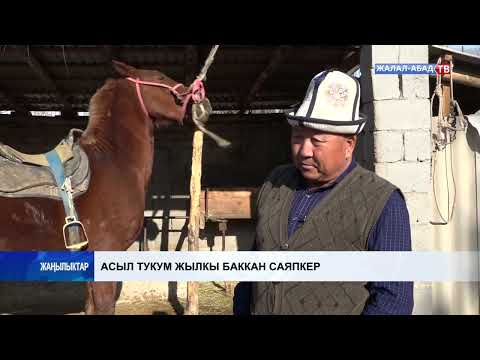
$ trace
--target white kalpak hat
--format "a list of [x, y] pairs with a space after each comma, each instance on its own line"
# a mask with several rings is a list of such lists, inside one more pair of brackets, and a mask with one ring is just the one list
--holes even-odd
[[342, 72], [338, 71], [323, 71], [315, 76], [311, 81], [304, 99], [297, 111], [293, 111], [287, 114], [287, 119], [290, 125], [295, 126], [303, 126], [332, 133], [351, 134], [357, 134], [361, 132], [366, 122], [366, 117], [359, 113], [360, 95], [360, 85], [357, 79]]

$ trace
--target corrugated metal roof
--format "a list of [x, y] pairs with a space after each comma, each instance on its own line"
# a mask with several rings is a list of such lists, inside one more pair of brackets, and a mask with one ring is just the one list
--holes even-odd
[[[187, 62], [190, 46], [137, 45], [107, 46], [70, 45], [14, 46], [8, 45], [0, 50], [0, 108], [18, 105], [29, 110], [59, 110], [64, 106], [57, 98], [56, 91], [49, 82], [44, 81], [25, 59], [30, 56], [34, 58], [51, 80], [58, 91], [76, 111], [87, 111], [89, 99], [108, 77], [115, 77], [110, 60], [117, 59], [139, 68], [160, 70], [177, 81], [185, 82], [187, 73], [192, 65]], [[346, 71], [359, 63], [359, 46], [297, 46], [291, 45], [290, 50], [253, 96], [249, 109], [285, 108], [302, 99], [308, 83], [313, 76], [326, 68], [334, 66]], [[238, 109], [249, 93], [258, 77], [269, 65], [279, 46], [225, 46], [221, 45], [209, 70], [206, 83], [207, 94], [215, 110]], [[197, 72], [199, 71], [211, 48], [211, 46], [193, 46], [198, 56]], [[8, 96], [2, 97], [2, 93]]]
[[432, 45], [428, 48], [430, 48], [430, 57], [438, 57], [443, 54], [452, 54], [456, 62], [467, 65], [471, 65], [480, 66], [480, 56], [470, 52], [462, 51], [456, 49], [448, 46], [438, 45]]

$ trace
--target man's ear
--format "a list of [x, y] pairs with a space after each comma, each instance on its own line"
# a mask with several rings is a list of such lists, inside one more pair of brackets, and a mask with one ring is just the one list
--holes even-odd
[[352, 138], [352, 146], [354, 149], [357, 143], [358, 138], [357, 135], [353, 135]]
[[346, 137], [346, 141], [348, 145], [348, 149], [347, 152], [351, 154], [349, 155], [353, 154], [354, 151], [356, 146], [357, 140], [357, 135], [352, 135], [354, 136], [348, 136]]
[[137, 69], [129, 65], [119, 61], [113, 60], [112, 61], [114, 69], [122, 76], [125, 77], [136, 77], [137, 73]]

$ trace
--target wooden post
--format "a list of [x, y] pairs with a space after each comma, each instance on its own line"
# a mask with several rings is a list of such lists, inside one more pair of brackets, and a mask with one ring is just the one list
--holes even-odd
[[[451, 91], [450, 82], [449, 82], [442, 85], [442, 89], [443, 89], [442, 93], [443, 101], [443, 115], [447, 117], [450, 112], [451, 96]], [[448, 54], [444, 56], [444, 60], [449, 62], [452, 60], [452, 56]]]
[[442, 85], [442, 89], [443, 105], [442, 109], [443, 113], [444, 116], [448, 116], [448, 115], [450, 111], [450, 95], [451, 90], [450, 83], [446, 83]]
[[[442, 109], [443, 119], [439, 118], [440, 124], [443, 124], [444, 119], [448, 120], [448, 117], [450, 113], [451, 99], [451, 86], [450, 81], [446, 82], [443, 82], [442, 87], [442, 99], [441, 103], [442, 105]], [[451, 133], [445, 129], [442, 130], [442, 135], [447, 142], [451, 142]], [[452, 61], [452, 56], [448, 54], [443, 57], [442, 61], [448, 61], [448, 62]], [[450, 211], [450, 209], [447, 210]]]
[[[190, 206], [190, 212], [188, 228], [188, 251], [199, 251], [199, 230], [201, 211], [200, 207], [201, 185], [202, 156], [203, 138], [203, 133], [199, 130], [194, 131], [193, 144], [190, 189], [190, 197], [191, 201]], [[199, 310], [198, 287], [198, 282], [187, 282], [187, 298], [186, 315], [199, 315]]]

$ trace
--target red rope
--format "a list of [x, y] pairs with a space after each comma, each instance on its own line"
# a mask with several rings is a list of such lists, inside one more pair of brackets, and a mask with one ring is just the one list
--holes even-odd
[[199, 103], [205, 99], [205, 90], [204, 85], [202, 81], [198, 79], [194, 80], [194, 81], [187, 92], [180, 94], [176, 89], [183, 84], [179, 83], [173, 87], [165, 84], [153, 82], [143, 81], [138, 78], [134, 79], [135, 78], [128, 77], [126, 79], [136, 84], [136, 90], [139, 101], [141, 105], [142, 109], [147, 117], [151, 117], [150, 116], [144, 102], [142, 94], [141, 95], [140, 85], [147, 85], [152, 86], [163, 87], [168, 89], [178, 98], [182, 101], [182, 120], [184, 118], [188, 104], [191, 100], [195, 103]]

